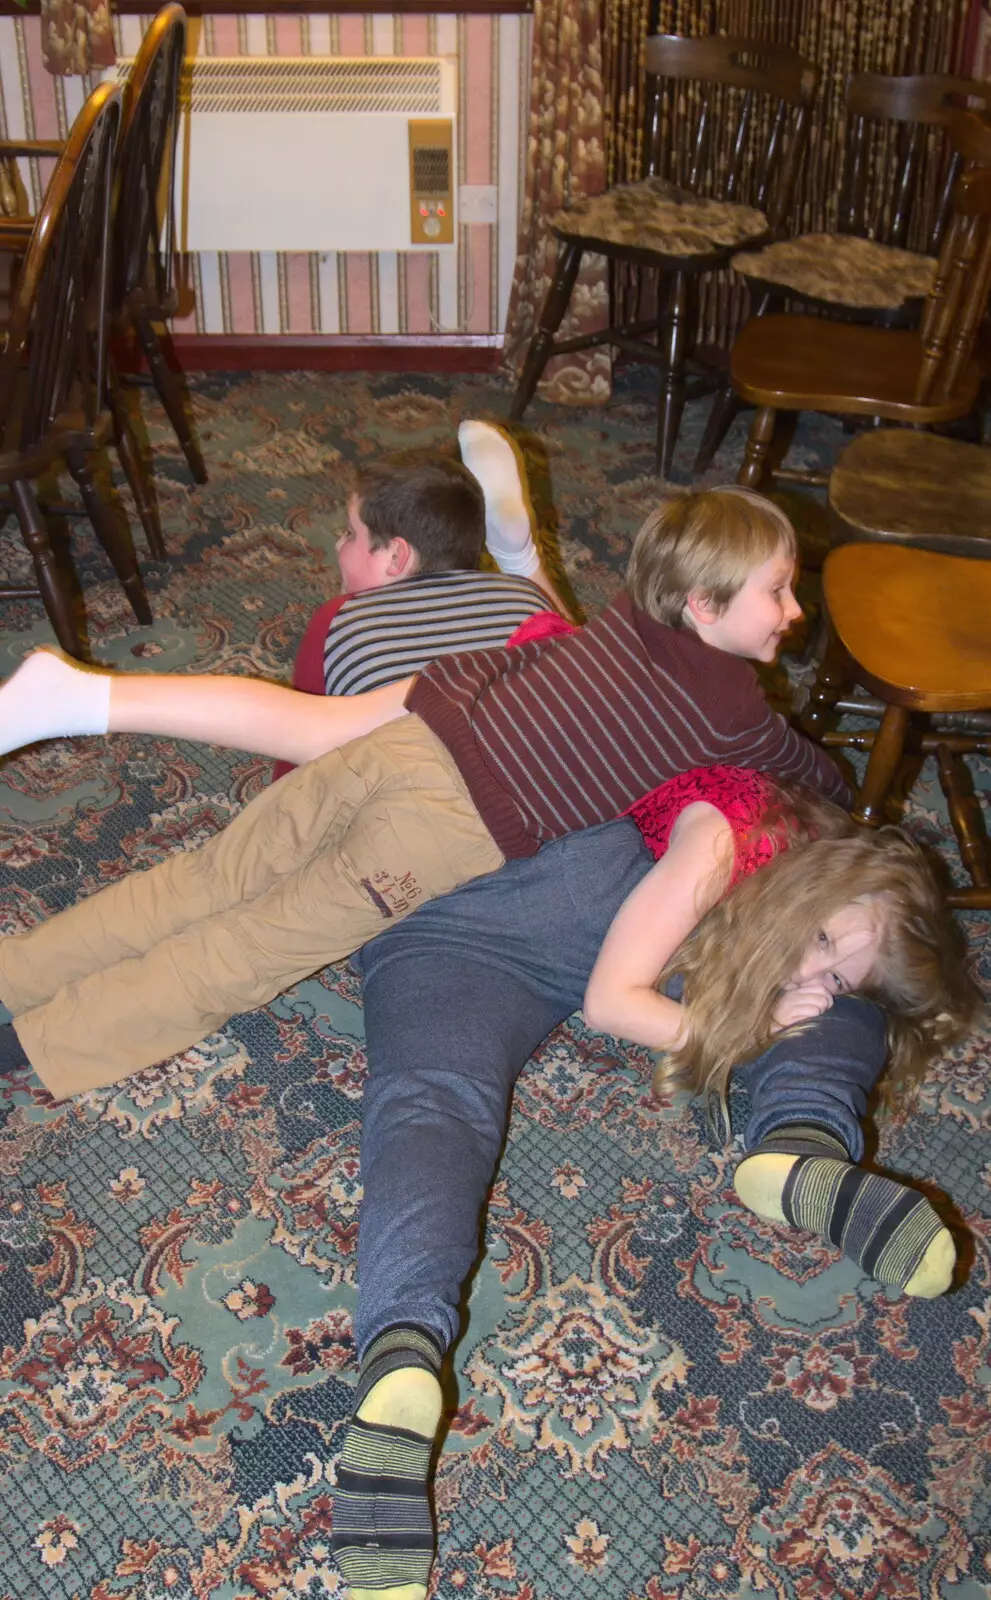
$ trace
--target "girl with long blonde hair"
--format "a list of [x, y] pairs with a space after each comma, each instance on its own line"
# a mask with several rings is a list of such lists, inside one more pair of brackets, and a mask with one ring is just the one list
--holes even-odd
[[[761, 1055], [777, 1035], [821, 1015], [845, 992], [876, 1001], [887, 1019], [888, 1069], [883, 1093], [889, 1099], [967, 1031], [981, 1000], [965, 963], [962, 939], [924, 853], [896, 828], [864, 833], [843, 810], [813, 795], [741, 769], [713, 768], [686, 774], [639, 802], [630, 813], [658, 860], [615, 916], [589, 980], [583, 1009], [588, 1024], [660, 1051], [653, 1087], [659, 1094], [681, 1086], [719, 1103], [727, 1128], [726, 1091], [732, 1069]], [[758, 1214], [816, 1231], [909, 1294], [932, 1296], [947, 1288], [955, 1259], [953, 1240], [923, 1196], [851, 1164], [838, 1140], [827, 1130], [797, 1123], [747, 1155], [735, 1174], [737, 1193]]]

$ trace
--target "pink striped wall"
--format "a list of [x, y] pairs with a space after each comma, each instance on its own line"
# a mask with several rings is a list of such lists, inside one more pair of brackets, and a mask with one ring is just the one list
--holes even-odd
[[[531, 33], [530, 18], [523, 16], [438, 15], [401, 13], [393, 15], [219, 16], [191, 22], [190, 51], [200, 55], [455, 55], [459, 65], [458, 182], [497, 188], [496, 222], [460, 226], [457, 251], [434, 254], [202, 254], [189, 260], [180, 330], [199, 333], [292, 335], [318, 333], [429, 334], [434, 331], [497, 334], [503, 329], [513, 268], [520, 199], [520, 168]], [[0, 18], [0, 136], [59, 137], [64, 135], [90, 87], [84, 79], [54, 79], [42, 69], [38, 18]], [[118, 53], [133, 54], [150, 17], [115, 18]], [[24, 181], [35, 205], [43, 191], [47, 163], [25, 164]]]

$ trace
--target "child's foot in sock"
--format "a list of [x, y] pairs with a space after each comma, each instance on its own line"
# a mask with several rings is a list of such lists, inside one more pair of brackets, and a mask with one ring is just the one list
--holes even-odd
[[99, 734], [108, 732], [112, 675], [104, 670], [85, 666], [54, 650], [46, 648], [33, 652], [0, 688], [0, 756], [42, 739], [85, 734]]
[[486, 546], [500, 570], [512, 575], [531, 576], [540, 568], [540, 556], [533, 539], [532, 519], [522, 461], [512, 440], [495, 425], [475, 420], [461, 422], [457, 432], [463, 463], [477, 479], [483, 491], [486, 511]]
[[778, 1129], [740, 1163], [733, 1182], [741, 1202], [760, 1216], [818, 1234], [857, 1263], [868, 1275], [913, 1297], [932, 1298], [944, 1293], [950, 1284], [956, 1258], [952, 1237], [925, 1196], [894, 1180], [869, 1172], [851, 1163], [841, 1141], [824, 1130], [802, 1125]]
[[441, 1415], [440, 1352], [433, 1340], [416, 1328], [391, 1329], [373, 1342], [362, 1365], [356, 1411], [347, 1433], [338, 1468], [331, 1543], [339, 1569], [349, 1585], [352, 1600], [424, 1600], [433, 1559], [435, 1539], [428, 1487], [430, 1465]]

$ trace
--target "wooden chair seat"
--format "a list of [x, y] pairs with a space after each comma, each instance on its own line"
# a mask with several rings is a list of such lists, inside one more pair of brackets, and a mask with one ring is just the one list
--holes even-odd
[[932, 424], [964, 416], [976, 405], [983, 373], [976, 359], [970, 359], [949, 395], [922, 404], [914, 399], [923, 355], [922, 339], [916, 330], [884, 329], [812, 317], [777, 314], [748, 321], [733, 346], [730, 368], [733, 384], [740, 396], [759, 405], [787, 411], [812, 410], [830, 414], [858, 413], [883, 416], [888, 420]]
[[828, 498], [835, 529], [842, 539], [910, 543], [921, 549], [991, 560], [991, 450], [939, 435], [903, 429], [878, 429], [860, 434], [842, 451], [830, 476]]
[[[823, 593], [832, 633], [802, 721], [826, 745], [868, 751], [868, 762], [851, 812], [856, 821], [874, 828], [891, 819], [891, 803], [907, 749], [920, 756], [935, 756], [939, 780], [970, 886], [954, 884], [947, 893], [950, 905], [973, 910], [991, 910], [991, 851], [981, 802], [965, 763], [969, 755], [991, 756], [991, 733], [982, 714], [991, 708], [991, 563], [916, 548], [879, 543], [849, 543], [828, 553], [823, 570]], [[883, 717], [877, 731], [826, 730], [826, 719], [850, 681], [865, 686], [883, 701]], [[947, 717], [951, 713], [970, 713], [967, 719]]]
[[900, 311], [928, 296], [937, 263], [936, 258], [852, 235], [817, 233], [771, 243], [759, 250], [737, 253], [732, 260], [733, 269], [747, 280], [752, 291], [797, 295], [813, 304], [871, 313]]
[[588, 248], [608, 253], [614, 247], [626, 254], [661, 257], [660, 264], [698, 262], [698, 270], [708, 270], [745, 242], [765, 237], [770, 229], [766, 215], [758, 209], [728, 201], [703, 197], [653, 176], [638, 183], [619, 185], [554, 214], [549, 221], [553, 231], [561, 240], [580, 241]]
[[887, 702], [927, 713], [991, 709], [991, 564], [897, 545], [848, 544], [828, 553], [823, 570], [823, 596], [836, 637], [857, 666], [857, 679]]

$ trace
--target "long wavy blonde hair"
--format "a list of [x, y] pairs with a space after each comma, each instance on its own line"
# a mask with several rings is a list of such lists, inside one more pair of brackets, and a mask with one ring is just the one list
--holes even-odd
[[863, 832], [837, 807], [809, 793], [774, 784], [771, 811], [757, 826], [780, 846], [770, 862], [745, 879], [708, 912], [665, 967], [658, 984], [681, 975], [690, 1025], [683, 1047], [660, 1059], [654, 1076], [655, 1093], [683, 1086], [720, 1102], [726, 1117], [726, 1088], [733, 1067], [760, 1054], [772, 1040], [772, 1015], [781, 989], [828, 918], [851, 903], [872, 903], [878, 907], [880, 939], [874, 969], [858, 991], [881, 1005], [887, 1015], [888, 1069], [883, 1095], [889, 1099], [895, 1087], [919, 1077], [932, 1057], [964, 1035], [980, 1009], [982, 999], [966, 965], [964, 941], [923, 852], [897, 829]]

